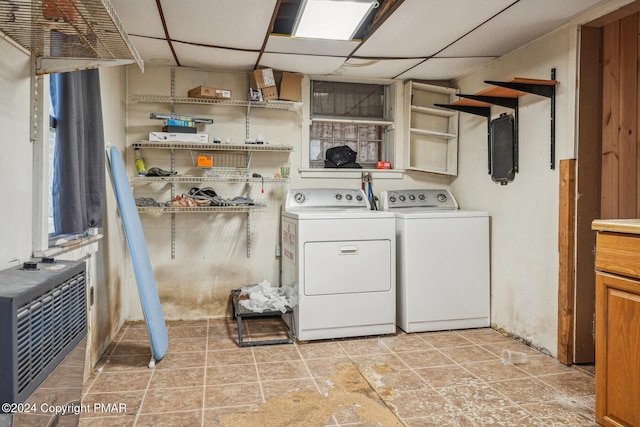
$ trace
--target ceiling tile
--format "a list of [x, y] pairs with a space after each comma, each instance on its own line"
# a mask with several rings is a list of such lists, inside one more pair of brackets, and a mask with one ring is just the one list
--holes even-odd
[[178, 41], [241, 49], [258, 50], [262, 47], [265, 36], [268, 32], [270, 22], [277, 0], [183, 0], [179, 1], [171, 0], [161, 0], [163, 10], [169, 33], [171, 38]]
[[[165, 38], [165, 35], [160, 16], [158, 12], [155, 0], [138, 0], [134, 1], [128, 0], [110, 0], [113, 6], [119, 19], [125, 30], [130, 36], [135, 35], [160, 38]], [[144, 16], [144, 19], [139, 18]]]
[[356, 56], [383, 57], [426, 57], [434, 54], [515, 1], [513, 0], [455, 0], [407, 0], [385, 21], [383, 25], [368, 38], [356, 52]]
[[352, 76], [388, 78], [393, 78], [419, 63], [422, 59], [383, 60], [373, 60], [357, 59], [351, 58], [342, 65], [336, 72], [336, 74]]
[[346, 58], [342, 57], [332, 57], [308, 55], [297, 55], [279, 54], [265, 53], [262, 57], [259, 65], [265, 67], [281, 70], [306, 74], [332, 74], [343, 64]]
[[268, 40], [265, 51], [271, 53], [283, 53], [308, 54], [311, 52], [315, 55], [321, 55], [346, 57], [358, 46], [359, 42], [351, 41], [332, 41], [313, 39], [294, 38], [287, 36], [275, 35], [271, 35]]
[[599, 0], [564, 0], [560, 2], [556, 0], [522, 0], [501, 14], [438, 54], [439, 57], [480, 56], [500, 56], [522, 46], [531, 41], [563, 25], [580, 12], [600, 2]]
[[131, 36], [130, 38], [134, 46], [141, 56], [146, 66], [155, 65], [166, 65], [177, 66], [176, 62], [168, 44], [165, 40], [161, 40], [144, 37]]
[[174, 42], [173, 45], [181, 65], [187, 67], [198, 67], [216, 70], [252, 70], [258, 58], [258, 52], [249, 52], [234, 50], [204, 47]]
[[496, 58], [480, 57], [482, 58], [432, 58], [397, 77], [401, 79], [441, 80], [450, 80], [467, 74], [475, 69], [492, 61]]

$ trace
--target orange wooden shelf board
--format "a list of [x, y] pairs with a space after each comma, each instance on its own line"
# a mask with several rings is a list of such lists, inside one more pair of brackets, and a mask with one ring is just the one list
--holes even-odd
[[[528, 92], [513, 89], [500, 86], [493, 86], [477, 93], [475, 95], [508, 98], [518, 98], [528, 93]], [[549, 86], [553, 86], [557, 84], [556, 80], [533, 79], [516, 77], [508, 81], [507, 83], [513, 83], [537, 85]]]
[[511, 83], [517, 83], [532, 84], [539, 85], [552, 86], [557, 85], [558, 81], [556, 80], [535, 79], [527, 78], [516, 77], [509, 81]]
[[518, 98], [526, 94], [526, 92], [516, 90], [508, 88], [497, 86], [492, 87], [488, 88], [475, 94], [481, 96], [486, 96], [506, 98]]
[[481, 107], [491, 107], [491, 104], [489, 103], [484, 102], [466, 98], [462, 98], [458, 100], [453, 102], [452, 105], [466, 106]]

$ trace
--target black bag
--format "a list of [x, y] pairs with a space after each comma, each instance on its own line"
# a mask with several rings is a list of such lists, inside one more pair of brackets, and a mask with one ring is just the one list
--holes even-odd
[[346, 145], [330, 148], [326, 150], [325, 168], [363, 168], [356, 162], [357, 152]]

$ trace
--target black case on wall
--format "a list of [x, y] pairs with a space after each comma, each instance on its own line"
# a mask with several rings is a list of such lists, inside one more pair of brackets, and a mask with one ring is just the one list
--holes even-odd
[[498, 182], [504, 185], [513, 180], [518, 169], [518, 150], [514, 124], [514, 117], [505, 113], [498, 118], [491, 121], [490, 128], [490, 154], [491, 176], [493, 181]]

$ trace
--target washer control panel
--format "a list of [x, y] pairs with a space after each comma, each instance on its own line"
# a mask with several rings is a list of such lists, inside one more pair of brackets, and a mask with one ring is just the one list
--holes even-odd
[[456, 201], [448, 190], [442, 189], [416, 189], [414, 190], [403, 190], [383, 191], [380, 195], [382, 210], [389, 210], [407, 208], [440, 209], [457, 209], [458, 205]]
[[359, 189], [313, 188], [315, 189], [292, 189], [287, 192], [285, 203], [285, 210], [296, 209], [370, 209], [370, 205], [363, 190]]

